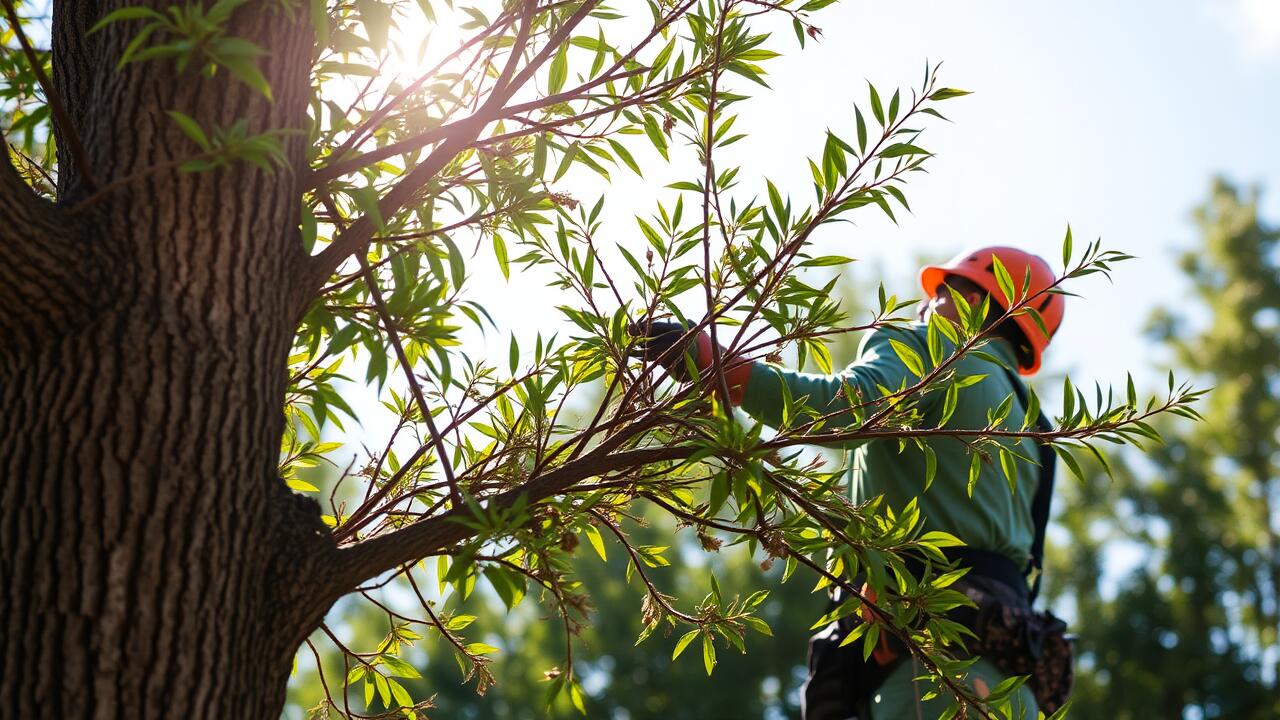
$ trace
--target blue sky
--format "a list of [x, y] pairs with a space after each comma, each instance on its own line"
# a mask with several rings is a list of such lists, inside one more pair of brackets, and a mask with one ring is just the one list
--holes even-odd
[[[1213, 174], [1275, 190], [1264, 197], [1267, 216], [1280, 218], [1280, 99], [1280, 0], [1168, 0], [1159, 4], [1094, 0], [1069, 3], [919, 0], [872, 3], [845, 0], [814, 15], [824, 39], [799, 51], [788, 25], [781, 25], [773, 46], [785, 55], [767, 64], [772, 91], [741, 84], [754, 98], [740, 106], [736, 129], [749, 134], [720, 159], [740, 166], [743, 193], [763, 192], [765, 176], [801, 201], [811, 198], [806, 156], [818, 156], [826, 129], [852, 136], [854, 102], [866, 104], [868, 79], [885, 92], [919, 83], [925, 61], [943, 62], [942, 82], [975, 92], [942, 106], [952, 123], [932, 122], [922, 144], [935, 153], [927, 175], [914, 175], [906, 190], [914, 212], [900, 215], [897, 227], [872, 208], [855, 217], [857, 225], [827, 225], [817, 237], [822, 249], [862, 259], [860, 278], [880, 273], [891, 291], [913, 296], [916, 258], [942, 260], [970, 246], [1009, 243], [1039, 252], [1057, 264], [1064, 230], [1071, 223], [1078, 247], [1094, 238], [1142, 258], [1120, 266], [1114, 285], [1093, 277], [1075, 286], [1086, 299], [1073, 301], [1045, 365], [1046, 374], [1070, 372], [1077, 381], [1123, 384], [1126, 370], [1153, 384], [1165, 374], [1140, 330], [1153, 307], [1176, 304], [1184, 288], [1173, 263], [1178, 252], [1195, 244], [1190, 210], [1206, 196]], [[608, 187], [595, 174], [573, 172], [558, 187], [589, 203], [604, 192], [609, 239], [628, 245], [642, 241], [631, 217], [651, 213], [655, 199], [674, 200], [661, 186], [697, 171], [685, 162], [669, 168], [643, 149], [635, 151], [647, 173], [643, 179], [619, 169]], [[523, 337], [560, 328], [546, 311], [566, 298], [546, 290], [543, 278], [527, 275], [506, 282], [480, 261], [469, 290], [498, 317], [499, 326]], [[497, 357], [507, 355], [505, 334], [486, 338]]]
[[1056, 264], [1065, 225], [1071, 222], [1078, 242], [1100, 236], [1107, 245], [1143, 257], [1120, 267], [1114, 286], [1090, 278], [1078, 287], [1087, 298], [1069, 305], [1067, 321], [1049, 356], [1049, 370], [1071, 370], [1076, 377], [1121, 382], [1124, 370], [1151, 368], [1139, 330], [1154, 304], [1177, 304], [1181, 286], [1172, 263], [1177, 251], [1195, 244], [1189, 210], [1204, 197], [1214, 173], [1274, 190], [1264, 199], [1270, 217], [1280, 218], [1280, 14], [1278, 0], [1184, 0], [1156, 3], [1090, 1], [1066, 3], [902, 1], [891, 3], [841, 2], [816, 17], [826, 40], [775, 62], [770, 71], [777, 101], [760, 102], [740, 120], [752, 135], [742, 150], [753, 168], [802, 189], [808, 185], [802, 155], [812, 153], [826, 126], [841, 132], [850, 127], [850, 103], [866, 101], [865, 78], [881, 86], [917, 83], [924, 60], [943, 61], [943, 81], [976, 94], [949, 102], [944, 110], [954, 123], [929, 128], [927, 147], [937, 153], [929, 175], [913, 177], [908, 193], [915, 214], [899, 218], [900, 226], [870, 215], [856, 227], [838, 226], [823, 237], [852, 255], [884, 266], [893, 280], [908, 277], [917, 255], [942, 259], [972, 244], [1013, 244], [1039, 251]]

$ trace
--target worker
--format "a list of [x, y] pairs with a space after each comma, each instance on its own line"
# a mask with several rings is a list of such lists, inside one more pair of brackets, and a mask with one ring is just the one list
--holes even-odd
[[[1066, 626], [1049, 614], [1030, 611], [1038, 583], [1052, 482], [1053, 452], [1027, 437], [1004, 442], [1016, 457], [1037, 459], [1038, 464], [1016, 459], [1012, 486], [998, 462], [982, 462], [975, 485], [969, 486], [970, 452], [963, 439], [937, 436], [926, 440], [936, 459], [935, 475], [926, 492], [926, 452], [888, 439], [842, 445], [849, 453], [849, 493], [855, 504], [881, 497], [895, 511], [916, 500], [924, 529], [949, 532], [967, 545], [948, 554], [971, 572], [954, 586], [979, 604], [966, 618], [973, 625], [980, 614], [984, 631], [1023, 638], [1019, 657], [982, 657], [968, 672], [973, 694], [982, 698], [1015, 670], [1033, 677], [1009, 699], [1016, 718], [1035, 719], [1038, 708], [1049, 713], [1064, 701], [1070, 685], [1070, 647], [1062, 636]], [[953, 300], [953, 290], [975, 311], [990, 297], [987, 340], [980, 353], [965, 354], [952, 365], [957, 378], [985, 376], [960, 390], [945, 428], [979, 430], [989, 425], [989, 415], [1012, 395], [1012, 407], [1001, 427], [1020, 430], [1027, 410], [1026, 388], [1012, 370], [1027, 376], [1040, 369], [1042, 356], [1063, 319], [1063, 294], [1045, 292], [1056, 280], [1045, 260], [1013, 247], [988, 247], [961, 254], [948, 263], [924, 267], [919, 276], [926, 299], [921, 303], [918, 324], [881, 326], [865, 334], [854, 363], [835, 375], [794, 372], [766, 362], [721, 358], [730, 402], [770, 427], [784, 425], [784, 397], [807, 398], [806, 406], [827, 417], [824, 432], [852, 423], [847, 387], [863, 404], [921, 380], [892, 346], [896, 340], [929, 365], [928, 322], [934, 313], [959, 324], [962, 311]], [[932, 684], [914, 679], [928, 672], [905, 648], [885, 646], [864, 662], [861, 642], [837, 647], [860, 617], [856, 614], [824, 629], [810, 640], [809, 675], [803, 694], [804, 720], [937, 718], [950, 703], [944, 696], [924, 700]], [[683, 338], [707, 389], [719, 383], [710, 374], [715, 350], [706, 332], [688, 339], [682, 324], [655, 322], [643, 323], [641, 353], [669, 368], [677, 379], [687, 379], [685, 355], [670, 349]], [[997, 276], [997, 259], [1019, 286], [1029, 277], [1028, 304], [1038, 312], [1044, 328], [1027, 312], [1009, 317]], [[934, 391], [920, 397], [921, 428], [937, 427], [942, 420], [945, 392]], [[1027, 627], [993, 627], [991, 617], [1015, 617]], [[992, 612], [1003, 605], [1012, 612]], [[956, 348], [946, 342], [947, 355]]]

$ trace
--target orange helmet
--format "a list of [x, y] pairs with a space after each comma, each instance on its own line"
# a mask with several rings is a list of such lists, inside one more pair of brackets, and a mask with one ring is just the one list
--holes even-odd
[[[991, 296], [993, 302], [1005, 308], [994, 271], [993, 256], [998, 258], [1011, 275], [1016, 288], [1020, 289], [1025, 275], [1030, 274], [1029, 295], [1033, 295], [1053, 285], [1056, 279], [1055, 273], [1046, 261], [1035, 255], [1016, 248], [996, 246], [983, 248], [960, 254], [944, 265], [922, 267], [920, 278], [922, 288], [930, 297], [934, 297], [949, 275], [966, 278], [986, 290]], [[1034, 374], [1040, 367], [1043, 352], [1062, 323], [1065, 303], [1062, 294], [1043, 294], [1031, 304], [1039, 313], [1049, 334], [1045, 335], [1032, 317], [1027, 314], [1019, 314], [1013, 318], [1029, 345], [1029, 357], [1019, 358], [1019, 372], [1024, 375]]]

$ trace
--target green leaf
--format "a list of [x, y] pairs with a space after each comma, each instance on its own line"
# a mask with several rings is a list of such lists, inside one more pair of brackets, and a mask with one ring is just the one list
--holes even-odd
[[329, 18], [327, 8], [327, 0], [309, 0], [309, 11], [312, 28], [316, 38], [317, 46], [323, 48], [328, 46], [329, 38]]
[[886, 158], [890, 158], [913, 155], [930, 155], [931, 153], [917, 146], [907, 143], [896, 143], [890, 145], [879, 153], [879, 157]]
[[476, 615], [458, 614], [451, 617], [443, 623], [446, 629], [453, 631], [459, 631], [464, 629], [470, 625], [476, 620]]
[[219, 60], [219, 64], [226, 68], [239, 80], [259, 92], [270, 101], [274, 101], [272, 91], [264, 76], [254, 60], [244, 57], [226, 57]]
[[717, 662], [716, 657], [716, 653], [711, 633], [707, 633], [702, 636], [704, 640], [702, 644], [704, 665], [707, 675], [710, 676]]
[[695, 638], [699, 634], [699, 630], [695, 629], [689, 631], [679, 639], [675, 646], [672, 656], [672, 660], [677, 659], [687, 647]]
[[609, 137], [607, 140], [611, 147], [624, 164], [638, 176], [643, 176], [643, 172], [628, 149], [621, 143]]
[[867, 144], [867, 129], [864, 117], [860, 109], [855, 106], [855, 111], [859, 152], [865, 152]]
[[392, 674], [397, 677], [408, 678], [420, 678], [421, 674], [414, 666], [395, 656], [391, 655], [383, 655], [379, 658], [388, 668]]
[[588, 523], [585, 528], [585, 533], [591, 545], [599, 556], [602, 561], [607, 561], [606, 549], [599, 529]]
[[559, 93], [564, 86], [568, 74], [567, 55], [569, 44], [565, 43], [560, 46], [550, 66], [549, 72], [548, 87], [549, 94], [554, 94]]
[[972, 498], [973, 492], [981, 470], [981, 458], [978, 452], [972, 450], [971, 455], [966, 491], [969, 498]]
[[746, 616], [741, 618], [742, 622], [752, 629], [761, 634], [772, 637], [773, 635], [771, 628], [765, 621], [757, 617], [751, 616]]
[[944, 427], [953, 414], [958, 404], [958, 388], [956, 382], [948, 385], [947, 389], [944, 396], [944, 403], [942, 415], [939, 424], [940, 427]]
[[798, 267], [822, 267], [848, 264], [854, 262], [853, 258], [841, 256], [823, 256], [806, 260], [798, 264]]
[[1055, 445], [1053, 448], [1056, 453], [1068, 467], [1078, 480], [1084, 483], [1085, 476], [1080, 467], [1077, 460], [1072, 455], [1069, 450]]
[[[766, 179], [768, 196], [774, 216], [780, 226], [786, 222], [788, 213], [782, 197], [778, 189], [770, 180]], [[785, 231], [787, 228], [780, 228]]]
[[879, 124], [883, 127], [885, 123], [884, 113], [880, 97], [874, 85], [868, 83], [870, 94], [871, 105], [873, 114]]
[[165, 112], [178, 126], [183, 133], [203, 150], [208, 151], [211, 147], [209, 139], [196, 121], [192, 118], [178, 111], [170, 110]]
[[929, 99], [933, 101], [939, 101], [973, 94], [969, 91], [960, 90], [951, 88], [943, 88], [936, 91], [929, 96]]
[[891, 346], [897, 356], [909, 370], [917, 377], [923, 377], [924, 371], [922, 360], [919, 354], [913, 349], [904, 343], [892, 338], [890, 340]]
[[1000, 447], [999, 456], [1002, 471], [1008, 484], [1011, 493], [1016, 494], [1017, 486], [1017, 471], [1015, 461], [1012, 453], [1006, 447]]
[[317, 221], [310, 207], [304, 205], [302, 209], [300, 224], [301, 237], [304, 249], [308, 255], [313, 251], [315, 243], [317, 239]]
[[937, 469], [937, 459], [936, 454], [931, 445], [925, 443], [922, 448], [925, 459], [925, 477], [924, 490], [927, 491], [935, 478]]
[[510, 268], [507, 247], [501, 235], [495, 232], [492, 236], [492, 241], [495, 257], [505, 280], [510, 280]]
[[386, 48], [392, 17], [392, 7], [377, 0], [357, 0], [356, 7], [361, 22], [365, 28], [370, 42], [375, 50], [382, 50]]
[[387, 683], [390, 689], [392, 695], [397, 705], [404, 708], [410, 708], [414, 706], [414, 702], [411, 695], [406, 691], [402, 685], [394, 680], [388, 678]]
[[384, 220], [379, 205], [380, 197], [374, 187], [361, 187], [357, 188], [350, 188], [346, 192], [352, 199], [360, 210], [373, 222], [378, 231], [385, 231]]
[[997, 255], [993, 254], [991, 257], [994, 272], [998, 286], [1004, 298], [1006, 309], [1010, 307], [1015, 303], [1017, 296], [1012, 276]]
[[165, 21], [164, 15], [150, 8], [131, 6], [118, 9], [110, 13], [97, 22], [88, 30], [87, 34], [92, 34], [115, 22], [138, 19], [148, 19], [160, 21]]
[[654, 146], [665, 160], [669, 160], [668, 153], [668, 146], [666, 138], [655, 117], [650, 114], [645, 114], [643, 123], [645, 132]]

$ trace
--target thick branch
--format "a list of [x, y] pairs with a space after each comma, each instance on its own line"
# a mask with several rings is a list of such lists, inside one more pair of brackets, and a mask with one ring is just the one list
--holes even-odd
[[[459, 508], [339, 551], [337, 578], [343, 586], [338, 592], [345, 592], [365, 580], [405, 564], [414, 562], [472, 537], [477, 531], [457, 521], [471, 515], [469, 508]], [[554, 495], [583, 480], [619, 470], [659, 462], [686, 459], [697, 450], [692, 447], [662, 447], [616, 452], [612, 443], [605, 443], [589, 454], [531, 479], [519, 487], [496, 495], [486, 503], [488, 508], [511, 508], [523, 497], [527, 503], [534, 503]]]
[[8, 147], [5, 143], [0, 161], [0, 258], [0, 333], [4, 338], [0, 348], [14, 350], [30, 347], [76, 323], [85, 321], [98, 303], [101, 287], [95, 280], [102, 276], [102, 261], [89, 256], [95, 249], [76, 242], [75, 226], [62, 215], [55, 206], [36, 195], [10, 163]]

